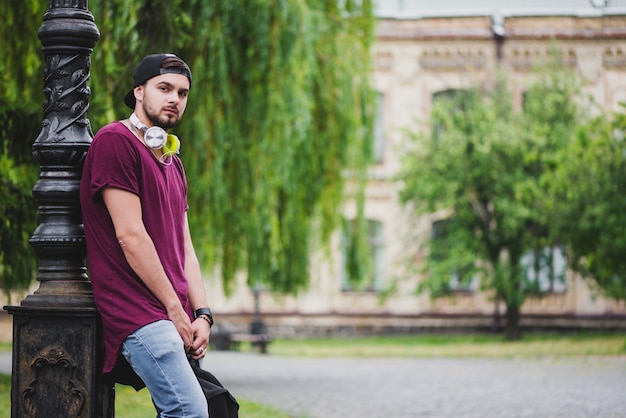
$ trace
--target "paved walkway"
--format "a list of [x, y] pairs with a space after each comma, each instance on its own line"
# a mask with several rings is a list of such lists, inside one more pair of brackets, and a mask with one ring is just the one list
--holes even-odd
[[204, 367], [212, 371], [235, 396], [266, 403], [287, 411], [295, 417], [305, 416], [309, 418], [364, 418], [463, 417], [467, 418], [518, 417], [562, 417], [573, 418], [599, 417], [603, 418], [626, 417], [626, 358], [606, 359], [522, 360], [424, 359], [311, 359], [264, 356], [248, 353], [233, 353], [211, 352], [204, 363]]
[[[469, 418], [561, 418], [611, 418], [626, 417], [626, 358], [514, 360], [440, 359], [384, 359], [292, 358], [265, 356], [253, 353], [210, 352], [203, 366], [212, 371], [235, 396], [268, 404], [290, 413], [295, 418], [415, 418], [419, 417], [446, 418], [450, 417]], [[11, 373], [10, 353], [0, 353], [0, 372]]]

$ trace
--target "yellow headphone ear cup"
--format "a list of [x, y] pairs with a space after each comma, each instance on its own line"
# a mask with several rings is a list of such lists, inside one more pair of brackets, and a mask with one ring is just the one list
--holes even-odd
[[165, 145], [164, 145], [162, 150], [164, 155], [169, 156], [170, 156], [179, 152], [180, 146], [180, 142], [179, 138], [175, 135], [171, 134], [168, 134], [167, 137]]

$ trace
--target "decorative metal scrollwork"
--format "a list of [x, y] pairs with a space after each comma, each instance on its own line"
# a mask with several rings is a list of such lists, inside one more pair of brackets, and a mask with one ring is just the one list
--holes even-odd
[[72, 418], [79, 418], [84, 416], [83, 411], [87, 395], [86, 390], [78, 377], [76, 361], [60, 347], [48, 347], [34, 357], [31, 366], [33, 377], [26, 389], [22, 392], [22, 396], [25, 418], [47, 417], [46, 411], [54, 410], [63, 413], [63, 417]]

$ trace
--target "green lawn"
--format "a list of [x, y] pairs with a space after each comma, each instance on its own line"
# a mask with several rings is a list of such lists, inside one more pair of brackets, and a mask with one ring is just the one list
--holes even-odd
[[508, 342], [500, 335], [429, 335], [322, 339], [290, 340], [277, 340], [269, 346], [270, 355], [326, 357], [336, 356], [361, 357], [414, 357], [418, 358], [433, 357], [477, 358], [481, 357], [502, 358], [560, 357], [577, 356], [626, 356], [626, 334], [614, 333], [578, 333], [574, 334], [528, 334], [520, 341]]
[[0, 374], [0, 418], [10, 418], [10, 396], [11, 380], [11, 376], [4, 374]]
[[[499, 335], [426, 335], [385, 337], [276, 340], [269, 347], [269, 356], [354, 357], [405, 357], [426, 358], [430, 357], [481, 358], [521, 358], [607, 356], [626, 356], [626, 335], [617, 333], [579, 333], [575, 334], [528, 334], [522, 341], [507, 342]], [[147, 390], [136, 392], [131, 387], [118, 385], [116, 389], [116, 418], [141, 418], [153, 416], [154, 410]], [[239, 399], [241, 418], [296, 418], [284, 413], [260, 404]], [[0, 374], [0, 418], [10, 418], [10, 376]], [[11, 350], [10, 344], [1, 344], [0, 349]], [[252, 350], [249, 345], [243, 345], [242, 351]]]
[[[128, 386], [116, 385], [116, 391], [115, 414], [116, 418], [144, 418], [154, 416], [155, 412], [148, 392], [145, 388], [137, 393], [133, 388]], [[243, 418], [291, 418], [287, 414], [276, 410], [267, 406], [251, 402], [245, 400], [237, 399], [240, 405], [239, 416]], [[5, 418], [1, 414], [0, 418]]]
[[[116, 391], [115, 414], [116, 418], [139, 418], [154, 417], [155, 411], [147, 390], [142, 390], [137, 392], [132, 388], [128, 386], [116, 385]], [[238, 399], [240, 406], [240, 412], [239, 416], [243, 418], [291, 418], [288, 414], [260, 404]], [[4, 374], [0, 374], [0, 418], [10, 418], [10, 398], [11, 376]]]

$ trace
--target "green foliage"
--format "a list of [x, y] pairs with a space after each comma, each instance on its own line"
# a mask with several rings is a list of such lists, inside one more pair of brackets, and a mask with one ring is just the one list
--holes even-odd
[[38, 29], [41, 25], [43, 15], [47, 7], [47, 2], [34, 0], [6, 0], [0, 3], [0, 15], [3, 21], [0, 27], [0, 51], [2, 51], [2, 60], [0, 60], [0, 84], [2, 88], [0, 97], [6, 104], [21, 103], [36, 104], [39, 109], [43, 100], [41, 75], [43, 70], [43, 64], [40, 43], [37, 36]]
[[28, 244], [28, 240], [36, 227], [37, 209], [31, 191], [37, 177], [38, 171], [31, 155], [31, 146], [38, 134], [41, 127], [41, 104], [43, 100], [41, 77], [43, 65], [37, 33], [45, 8], [44, 2], [10, 0], [0, 3], [0, 14], [3, 18], [3, 24], [0, 28], [0, 49], [2, 56], [0, 63], [0, 77], [2, 88], [0, 95], [0, 197], [0, 272], [0, 287], [7, 295], [10, 290], [26, 288], [33, 280], [37, 262]]
[[568, 244], [572, 268], [595, 281], [606, 296], [626, 300], [626, 267], [623, 261], [623, 255], [626, 250], [626, 238], [623, 233], [626, 228], [626, 217], [623, 212], [626, 202], [626, 144], [624, 140], [626, 129], [626, 114], [622, 112], [614, 115], [602, 115], [592, 121], [580, 131], [576, 138], [566, 150], [558, 155], [560, 162], [552, 184], [555, 197], [554, 205], [560, 215], [557, 220], [560, 233]]
[[347, 280], [350, 288], [354, 290], [362, 290], [374, 285], [373, 267], [371, 261], [374, 256], [368, 243], [370, 238], [368, 221], [361, 214], [353, 221], [344, 220], [343, 225], [342, 243], [344, 256], [344, 267]]
[[[91, 55], [90, 79], [89, 83], [91, 90], [89, 117], [95, 131], [113, 120], [128, 117], [129, 111], [123, 103], [124, 96], [132, 86], [132, 71], [142, 56], [154, 51], [143, 51], [140, 42], [141, 34], [137, 32], [136, 28], [140, 14], [140, 2], [133, 2], [125, 0], [108, 0], [89, 3], [89, 9], [94, 16], [95, 22], [100, 32], [100, 38]], [[162, 22], [158, 22], [158, 26], [163, 26]], [[154, 30], [155, 34], [162, 31]]]
[[[424, 266], [425, 279], [420, 285], [419, 291], [429, 290], [432, 297], [449, 295], [451, 278], [454, 273], [462, 285], [467, 285], [476, 277], [480, 277], [482, 288], [493, 291], [494, 297], [505, 302], [510, 321], [517, 321], [517, 314], [527, 295], [536, 291], [537, 286], [527, 280], [521, 261], [525, 253], [558, 244], [550, 226], [554, 216], [549, 213], [544, 203], [547, 187], [544, 183], [556, 166], [553, 155], [566, 147], [573, 137], [579, 116], [575, 100], [575, 84], [562, 72], [544, 70], [526, 94], [524, 112], [517, 111], [511, 106], [512, 100], [506, 87], [511, 81], [500, 77], [491, 90], [475, 88], [465, 92], [435, 100], [432, 111], [430, 135], [414, 135], [413, 147], [406, 155], [399, 178], [402, 182], [401, 198], [404, 203], [410, 203], [418, 215], [439, 213], [439, 219], [445, 220], [445, 232], [425, 242], [429, 256]], [[515, 335], [517, 324], [508, 324]]]
[[[338, 208], [344, 189], [344, 171], [350, 167], [362, 170], [366, 162], [371, 128], [373, 96], [369, 84], [369, 37], [371, 33], [371, 5], [365, 1], [363, 8], [355, 8], [355, 2], [279, 1], [258, 0], [209, 3], [195, 2], [193, 15], [207, 18], [194, 20], [192, 29], [196, 42], [185, 49], [185, 56], [195, 57], [192, 63], [195, 73], [190, 108], [200, 107], [199, 111], [189, 115], [180, 135], [192, 139], [184, 155], [189, 176], [197, 182], [190, 192], [193, 230], [205, 239], [201, 241], [202, 252], [210, 262], [217, 260], [228, 289], [238, 270], [245, 269], [250, 285], [262, 283], [270, 289], [293, 292], [305, 286], [308, 280], [308, 255], [317, 238], [325, 243], [338, 225]], [[201, 97], [194, 96], [196, 87], [203, 93]]]
[[[365, 166], [370, 154], [374, 99], [370, 84], [371, 66], [370, 47], [373, 37], [372, 0], [351, 1], [287, 0], [238, 0], [211, 3], [203, 0], [112, 0], [88, 4], [101, 36], [91, 56], [91, 97], [89, 115], [94, 131], [112, 120], [126, 118], [130, 112], [123, 104], [123, 97], [132, 85], [132, 70], [143, 55], [156, 52], [174, 52], [190, 63], [194, 77], [187, 112], [176, 132], [182, 138], [182, 154], [189, 181], [190, 223], [204, 268], [219, 267], [227, 290], [232, 290], [236, 273], [246, 273], [250, 284], [284, 292], [295, 292], [307, 286], [309, 253], [320, 243], [329, 243], [330, 234], [339, 226], [339, 207], [345, 196], [346, 171], [357, 186], [354, 197], [362, 207]], [[2, 29], [4, 60], [0, 65], [6, 101], [9, 107], [18, 102], [39, 107], [42, 101], [42, 56], [36, 34], [47, 6], [38, 0], [9, 0], [0, 6], [5, 22]], [[22, 193], [32, 188], [23, 178]]]
[[31, 161], [30, 146], [36, 137], [39, 124], [32, 124], [39, 118], [37, 114], [14, 103], [10, 105], [0, 99], [0, 169], [0, 213], [2, 217], [0, 223], [0, 288], [7, 294], [14, 289], [25, 289], [32, 281], [36, 267], [35, 257], [29, 247], [28, 240], [35, 229], [37, 218], [37, 207], [30, 191], [37, 178], [38, 169]]

